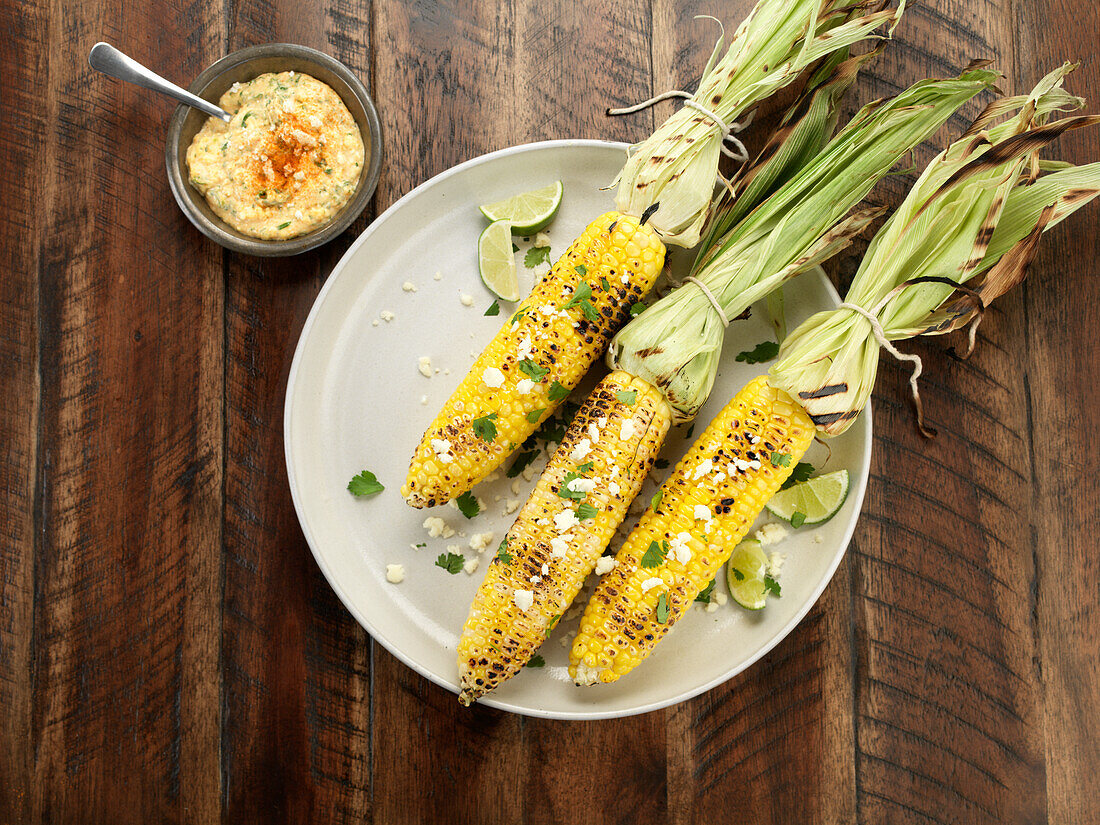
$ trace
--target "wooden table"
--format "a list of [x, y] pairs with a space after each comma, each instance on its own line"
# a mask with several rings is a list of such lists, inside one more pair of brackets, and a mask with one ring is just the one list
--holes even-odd
[[[0, 823], [473, 823], [1071, 823], [1100, 822], [1100, 570], [1096, 536], [1100, 509], [1096, 321], [1100, 306], [1100, 209], [1095, 204], [1049, 234], [1027, 283], [998, 303], [983, 323], [976, 355], [954, 361], [943, 338], [909, 344], [924, 360], [923, 398], [938, 439], [921, 440], [904, 397], [907, 372], [884, 360], [875, 400], [875, 444], [871, 485], [848, 556], [816, 608], [768, 657], [725, 685], [668, 710], [616, 721], [562, 724], [459, 704], [399, 662], [358, 627], [321, 576], [294, 518], [282, 456], [282, 405], [290, 358], [305, 316], [332, 265], [372, 217], [417, 184], [461, 161], [514, 143], [565, 137], [640, 139], [668, 109], [610, 121], [603, 110], [694, 83], [713, 44], [712, 13], [733, 29], [750, 0], [484, 3], [254, 0], [49, 3], [30, 0], [0, 6], [2, 277], [0, 281], [0, 547]], [[227, 51], [272, 40], [302, 43], [337, 56], [367, 81], [385, 124], [385, 166], [372, 209], [338, 242], [288, 261], [230, 255], [197, 234], [175, 206], [164, 175], [163, 144], [171, 103], [93, 74], [85, 57], [96, 40], [111, 40], [160, 73], [184, 83]], [[886, 53], [863, 74], [845, 110], [931, 74], [952, 74], [974, 57], [995, 57], [1009, 90], [1023, 90], [1064, 58], [1084, 61], [1068, 87], [1086, 95], [1100, 88], [1100, 10], [1087, 0], [930, 0], [913, 4]], [[1100, 158], [1100, 132], [1068, 136], [1054, 153], [1079, 163]], [[891, 179], [875, 197], [896, 204], [912, 176]], [[835, 265], [842, 280], [857, 260], [847, 254]]]

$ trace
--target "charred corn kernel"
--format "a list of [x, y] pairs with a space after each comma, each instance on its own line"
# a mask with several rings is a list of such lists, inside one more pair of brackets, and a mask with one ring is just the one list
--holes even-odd
[[611, 211], [592, 222], [539, 283], [491, 341], [425, 433], [413, 455], [402, 495], [414, 508], [440, 505], [470, 489], [506, 459], [545, 419], [576, 384], [605, 349], [611, 337], [629, 317], [630, 307], [649, 291], [663, 266], [665, 250], [659, 236], [636, 218]]
[[646, 382], [618, 370], [605, 378], [585, 401], [490, 566], [473, 603], [457, 648], [461, 686], [460, 701], [467, 705], [518, 672], [533, 655], [575, 597], [613, 535], [649, 471], [670, 426], [672, 412], [660, 391]]
[[[578, 684], [615, 681], [638, 665], [690, 607], [695, 597], [717, 574], [764, 506], [786, 480], [814, 438], [814, 425], [804, 410], [782, 390], [772, 388], [764, 375], [748, 383], [711, 423], [664, 484], [657, 508], [647, 510], [616, 556], [619, 564], [601, 580], [587, 606], [571, 651], [570, 672]], [[661, 599], [668, 616], [658, 620]]]

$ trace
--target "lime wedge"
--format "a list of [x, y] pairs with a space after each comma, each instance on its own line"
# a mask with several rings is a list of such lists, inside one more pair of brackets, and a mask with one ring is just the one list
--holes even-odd
[[512, 234], [524, 236], [533, 234], [546, 227], [555, 217], [561, 204], [563, 189], [561, 181], [557, 181], [545, 187], [511, 197], [495, 203], [480, 206], [480, 211], [491, 221], [510, 221]]
[[766, 505], [767, 509], [775, 515], [790, 522], [796, 527], [825, 522], [835, 515], [844, 503], [849, 489], [849, 475], [847, 470], [839, 470], [834, 472], [812, 478], [794, 485], [777, 493]]
[[759, 542], [753, 539], [747, 539], [738, 544], [727, 563], [727, 581], [732, 598], [741, 606], [750, 610], [761, 610], [765, 605], [767, 591], [765, 585], [765, 576], [767, 569], [767, 558]]
[[504, 219], [492, 222], [481, 234], [478, 243], [478, 253], [480, 277], [485, 285], [496, 297], [509, 302], [518, 301], [520, 297], [515, 258], [512, 240], [510, 223]]

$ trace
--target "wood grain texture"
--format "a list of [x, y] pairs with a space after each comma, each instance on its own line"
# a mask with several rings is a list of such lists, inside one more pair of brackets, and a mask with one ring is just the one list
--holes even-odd
[[[282, 414], [286, 378], [298, 333], [323, 281], [358, 231], [409, 189], [465, 159], [519, 142], [570, 137], [642, 138], [672, 105], [613, 120], [603, 110], [695, 83], [714, 42], [713, 14], [732, 32], [751, 0], [462, 3], [427, 0], [154, 0], [148, 3], [31, 1], [0, 6], [0, 190], [3, 276], [0, 286], [0, 823], [630, 823], [1007, 823], [1100, 823], [1100, 678], [1100, 566], [1096, 554], [1098, 392], [1090, 378], [1100, 365], [1091, 326], [1100, 309], [1100, 209], [1094, 203], [1049, 234], [1027, 282], [988, 311], [969, 361], [951, 357], [952, 337], [905, 344], [924, 359], [923, 400], [938, 439], [921, 440], [906, 401], [907, 370], [883, 360], [876, 394], [873, 474], [857, 532], [844, 563], [809, 616], [763, 660], [722, 686], [673, 708], [623, 720], [571, 724], [465, 708], [372, 642], [340, 604], [313, 561], [293, 514], [283, 461]], [[303, 43], [336, 56], [359, 73], [379, 105], [387, 148], [376, 202], [349, 232], [325, 248], [287, 261], [236, 256], [205, 241], [176, 210], [163, 173], [163, 135], [172, 104], [89, 72], [87, 47], [108, 39], [171, 79], [184, 82], [226, 51], [271, 40]], [[974, 57], [995, 57], [1006, 91], [1023, 91], [1064, 58], [1084, 61], [1067, 86], [1084, 95], [1100, 87], [1100, 11], [1081, 0], [916, 0], [883, 55], [867, 68], [844, 104], [845, 115], [926, 75], [954, 75]], [[1082, 163], [1100, 158], [1100, 133], [1069, 135], [1050, 154]], [[980, 109], [976, 100], [915, 155], [921, 165]], [[890, 177], [870, 199], [896, 205], [915, 175]], [[839, 284], [852, 277], [859, 244], [832, 264]], [[771, 103], [747, 138], [757, 140], [780, 107]]]

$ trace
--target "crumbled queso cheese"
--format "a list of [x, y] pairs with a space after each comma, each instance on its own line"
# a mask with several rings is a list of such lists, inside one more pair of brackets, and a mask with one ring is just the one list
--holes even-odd
[[467, 307], [472, 307], [474, 303], [474, 298], [468, 294], [462, 293], [460, 296], [460, 300], [461, 304]]
[[580, 523], [574, 510], [568, 507], [566, 507], [560, 512], [554, 515], [554, 523], [555, 527], [559, 533], [565, 533], [575, 527]]
[[712, 514], [709, 508], [705, 505], [698, 504], [694, 506], [693, 513], [694, 520], [710, 521], [712, 517]]
[[773, 550], [769, 555], [768, 560], [768, 573], [774, 578], [778, 578], [786, 559], [786, 555]]
[[434, 538], [442, 537], [447, 538], [454, 536], [455, 532], [443, 519], [437, 516], [429, 516], [424, 521], [422, 525], [429, 533], [429, 537]]
[[522, 361], [530, 358], [533, 352], [533, 346], [530, 336], [525, 335], [517, 345], [516, 352], [515, 354], [517, 361]]
[[444, 464], [451, 463], [454, 457], [450, 454], [451, 446], [451, 442], [447, 440], [435, 439], [431, 439], [431, 446], [440, 462]]
[[592, 444], [599, 444], [599, 429], [594, 422], [590, 422], [587, 429], [589, 438]]
[[771, 522], [763, 525], [755, 534], [755, 538], [760, 544], [762, 548], [777, 544], [785, 539], [790, 533], [789, 529], [783, 524]]
[[492, 531], [481, 533], [476, 533], [469, 539], [469, 548], [479, 553], [483, 552], [491, 546], [495, 535]]
[[572, 492], [580, 492], [586, 494], [590, 493], [596, 488], [596, 479], [575, 478], [566, 485], [567, 489]]
[[551, 548], [551, 556], [559, 559], [564, 558], [567, 552], [569, 541], [573, 538], [571, 534], [567, 534], [561, 536], [552, 538], [550, 542]]
[[618, 560], [612, 556], [601, 556], [597, 561], [595, 567], [595, 571], [597, 575], [604, 575], [618, 566]]
[[710, 459], [706, 459], [696, 466], [692, 476], [692, 480], [697, 480], [710, 473], [713, 467], [713, 463]]
[[576, 463], [580, 463], [584, 461], [591, 452], [591, 442], [589, 438], [581, 438], [571, 453], [569, 458]]
[[399, 564], [386, 564], [386, 577], [388, 582], [396, 584], [400, 583], [404, 580], [405, 572], [403, 565]]
[[516, 390], [517, 394], [524, 395], [530, 394], [534, 387], [534, 382], [528, 378], [524, 378], [517, 383]]
[[549, 235], [544, 232], [537, 232], [533, 246], [535, 247], [548, 248], [551, 246], [551, 241]]
[[689, 533], [685, 532], [681, 532], [670, 540], [669, 545], [669, 554], [682, 565], [686, 565], [692, 558], [693, 554], [689, 545], [691, 537]]
[[417, 292], [417, 287], [413, 283], [409, 281], [405, 281], [402, 286], [403, 291], [408, 292]]
[[521, 610], [525, 612], [529, 610], [533, 604], [533, 592], [529, 590], [518, 589], [514, 591], [513, 600], [516, 606]]
[[432, 374], [431, 358], [427, 356], [421, 356], [418, 360], [418, 372], [425, 377], [430, 378]]
[[505, 503], [504, 515], [509, 515], [517, 511], [521, 505], [521, 501], [518, 499], [508, 499]]
[[479, 557], [475, 557], [465, 561], [463, 565], [463, 570], [467, 575], [471, 575], [479, 568]]
[[620, 441], [628, 441], [633, 438], [636, 432], [636, 428], [632, 419], [624, 419], [621, 424], [619, 436]]
[[392, 321], [396, 318], [395, 313], [389, 310], [384, 310], [380, 312], [380, 318], [387, 323]]
[[491, 388], [499, 388], [504, 384], [505, 378], [502, 372], [498, 368], [492, 367], [488, 367], [483, 371], [482, 380], [485, 385]]
[[641, 584], [642, 593], [650, 591], [649, 590], [664, 584], [663, 580], [657, 577], [653, 577], [643, 581]]
[[608, 485], [608, 489], [609, 493], [613, 496], [618, 496], [621, 490], [620, 486], [617, 482], [611, 481]]

